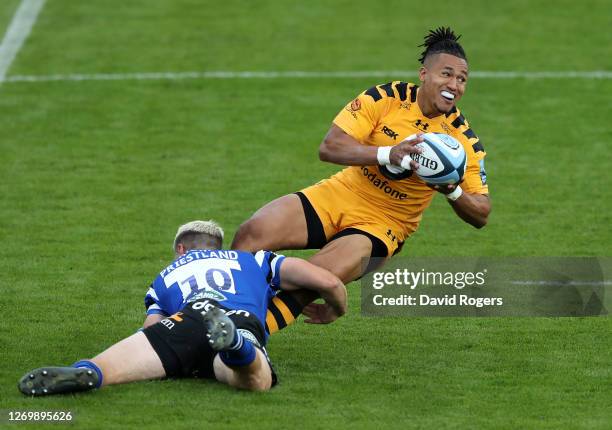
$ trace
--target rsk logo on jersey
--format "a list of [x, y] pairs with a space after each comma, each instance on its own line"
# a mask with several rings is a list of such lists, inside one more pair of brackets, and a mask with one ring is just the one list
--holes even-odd
[[383, 126], [382, 131], [384, 134], [390, 137], [394, 140], [398, 137], [398, 133], [397, 133], [388, 127], [387, 126]]
[[416, 127], [424, 131], [427, 131], [429, 124], [421, 121], [421, 119], [417, 119], [414, 124], [415, 126]]

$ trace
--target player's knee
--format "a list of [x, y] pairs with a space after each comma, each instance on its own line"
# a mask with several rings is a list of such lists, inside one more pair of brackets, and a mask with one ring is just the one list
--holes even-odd
[[251, 391], [266, 391], [270, 389], [272, 383], [271, 376], [266, 372], [252, 372], [245, 378], [243, 380], [240, 388]]

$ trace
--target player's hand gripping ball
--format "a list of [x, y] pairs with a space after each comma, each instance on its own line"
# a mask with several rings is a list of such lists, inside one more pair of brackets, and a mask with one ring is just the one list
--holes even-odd
[[441, 133], [427, 133], [422, 136], [424, 141], [416, 145], [422, 149], [421, 153], [410, 154], [410, 157], [418, 163], [419, 167], [415, 173], [425, 182], [429, 184], [456, 184], [460, 182], [465, 174], [466, 164], [466, 154], [464, 149], [460, 142], [449, 135]]

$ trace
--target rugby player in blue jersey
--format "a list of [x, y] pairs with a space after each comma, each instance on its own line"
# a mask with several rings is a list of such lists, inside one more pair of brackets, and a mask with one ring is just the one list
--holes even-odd
[[90, 360], [81, 360], [68, 367], [44, 367], [33, 370], [24, 375], [18, 383], [19, 390], [26, 395], [38, 396], [83, 391], [110, 385], [150, 379], [191, 377], [215, 379], [234, 387], [249, 390], [267, 390], [277, 382], [265, 349], [267, 334], [264, 327], [268, 303], [277, 290], [309, 289], [320, 294], [327, 304], [330, 313], [340, 316], [346, 312], [346, 290], [342, 282], [328, 271], [297, 258], [286, 257], [265, 251], [253, 253], [221, 249], [223, 232], [214, 222], [193, 221], [180, 227], [173, 244], [177, 259], [161, 271], [152, 284], [146, 296], [147, 315], [143, 330], [117, 343]]

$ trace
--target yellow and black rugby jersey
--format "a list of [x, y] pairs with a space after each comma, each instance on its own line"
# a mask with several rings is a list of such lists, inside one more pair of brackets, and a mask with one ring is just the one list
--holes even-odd
[[[417, 102], [418, 85], [396, 81], [373, 87], [364, 92], [348, 104], [334, 119], [334, 123], [364, 145], [383, 146], [395, 145], [416, 132], [437, 132], [449, 134], [458, 140], [463, 145], [467, 155], [467, 164], [464, 179], [461, 185], [465, 192], [471, 193], [488, 194], [484, 164], [485, 151], [479, 139], [475, 134], [462, 114], [455, 108], [446, 114], [433, 118], [428, 118], [423, 115]], [[384, 166], [374, 166], [351, 166], [334, 175], [334, 178], [340, 180], [356, 194], [378, 205], [386, 215], [406, 224], [408, 234], [415, 230], [421, 218], [423, 210], [429, 205], [434, 193], [412, 170], [395, 175]]]

